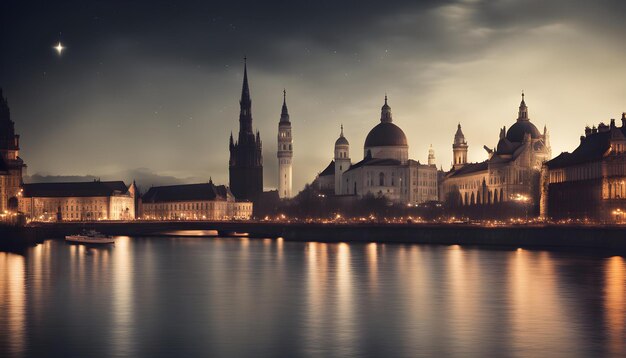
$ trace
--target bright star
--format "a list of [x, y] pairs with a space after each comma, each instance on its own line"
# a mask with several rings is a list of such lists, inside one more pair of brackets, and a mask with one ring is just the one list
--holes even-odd
[[58, 52], [59, 56], [60, 54], [61, 56], [62, 52], [65, 48], [61, 43], [60, 40], [57, 45], [52, 47]]

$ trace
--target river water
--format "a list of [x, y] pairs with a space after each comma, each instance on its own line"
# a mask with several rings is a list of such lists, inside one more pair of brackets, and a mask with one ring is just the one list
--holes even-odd
[[454, 246], [307, 243], [239, 238], [138, 238], [120, 237], [112, 248], [90, 248], [51, 239], [21, 254], [0, 252], [0, 357], [439, 357], [563, 357], [626, 356], [626, 263], [623, 257], [597, 252], [555, 252], [514, 249], [491, 249]]

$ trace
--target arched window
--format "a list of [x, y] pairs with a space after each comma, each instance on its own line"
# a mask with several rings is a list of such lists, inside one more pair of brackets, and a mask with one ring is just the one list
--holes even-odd
[[384, 186], [385, 177], [384, 173], [380, 172], [379, 175], [379, 184], [380, 186]]
[[395, 186], [395, 174], [396, 173], [392, 172], [391, 179], [391, 186]]

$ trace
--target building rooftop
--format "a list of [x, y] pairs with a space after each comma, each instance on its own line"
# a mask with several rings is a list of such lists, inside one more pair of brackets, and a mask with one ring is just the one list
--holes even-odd
[[221, 201], [234, 200], [233, 195], [227, 187], [223, 185], [216, 186], [211, 182], [207, 183], [164, 186], [151, 187], [142, 197], [143, 203], [155, 203], [181, 201]]
[[488, 171], [488, 161], [484, 161], [477, 163], [469, 163], [460, 168], [456, 170], [452, 170], [447, 177], [456, 177], [473, 174], [477, 172], [484, 171]]
[[111, 196], [117, 194], [124, 194], [128, 192], [128, 188], [123, 181], [92, 181], [88, 182], [72, 182], [50, 183], [36, 183], [24, 184], [23, 191], [23, 197], [98, 197]]
[[373, 158], [368, 156], [360, 161], [350, 166], [350, 168], [346, 171], [350, 171], [364, 166], [398, 166], [402, 164], [399, 160], [383, 158]]
[[[546, 163], [549, 169], [559, 168], [601, 160], [610, 147], [611, 131], [604, 131], [602, 132], [592, 133], [582, 139], [581, 143], [579, 145], [572, 153], [564, 152]], [[612, 130], [618, 130], [623, 133], [625, 132], [624, 127], [619, 128], [615, 128]]]
[[321, 178], [321, 176], [334, 175], [335, 173], [335, 162], [333, 159], [329, 164], [319, 175]]

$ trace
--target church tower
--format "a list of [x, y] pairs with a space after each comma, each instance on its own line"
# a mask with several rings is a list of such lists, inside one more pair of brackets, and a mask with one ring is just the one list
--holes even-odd
[[278, 191], [280, 199], [292, 197], [292, 169], [293, 147], [292, 131], [288, 109], [286, 103], [286, 89], [283, 92], [283, 104], [278, 129], [278, 140], [277, 155], [279, 162], [279, 180]]
[[263, 190], [263, 175], [262, 144], [259, 132], [254, 133], [252, 125], [251, 102], [247, 73], [247, 65], [245, 57], [244, 59], [244, 74], [240, 104], [240, 112], [239, 121], [240, 127], [237, 141], [234, 140], [231, 132], [229, 147], [230, 152], [229, 169], [229, 183], [230, 189], [237, 200], [246, 200], [253, 201], [257, 200]]
[[348, 140], [344, 137], [343, 130], [343, 125], [341, 125], [341, 130], [340, 137], [336, 140], [335, 145], [334, 155], [335, 169], [335, 195], [339, 195], [343, 194], [346, 189], [343, 188], [342, 174], [350, 168], [351, 162], [349, 152], [349, 144]]
[[454, 137], [453, 150], [453, 169], [456, 170], [464, 166], [467, 162], [468, 145], [465, 139], [463, 132], [462, 133], [460, 122], [459, 124], [456, 133]]
[[435, 153], [431, 143], [428, 152], [428, 165], [435, 165]]
[[0, 88], [0, 166], [5, 167], [9, 175], [1, 177], [2, 183], [0, 190], [0, 210], [17, 210], [18, 204], [18, 197], [21, 190], [23, 172], [27, 168], [23, 161], [19, 156], [19, 142], [20, 136], [15, 134], [14, 123], [10, 117], [10, 110], [7, 101]]

